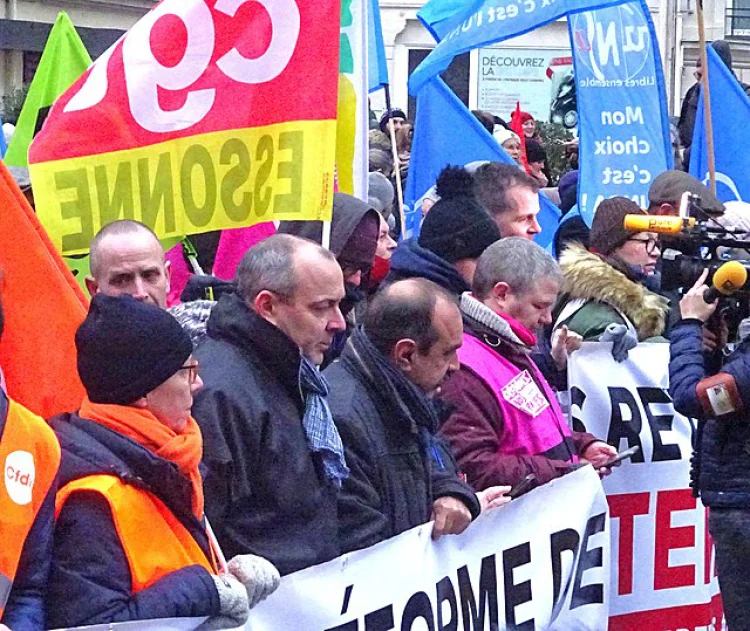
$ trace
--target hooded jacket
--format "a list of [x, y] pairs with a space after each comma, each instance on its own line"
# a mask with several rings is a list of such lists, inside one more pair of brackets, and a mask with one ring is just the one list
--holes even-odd
[[390, 262], [390, 272], [384, 283], [390, 283], [410, 278], [425, 278], [436, 283], [451, 293], [457, 296], [470, 289], [468, 284], [453, 265], [432, 252], [420, 246], [415, 238], [400, 244], [394, 252]]
[[560, 265], [563, 275], [562, 295], [553, 313], [553, 319], [557, 319], [567, 303], [573, 300], [582, 300], [586, 302], [579, 310], [556, 325], [567, 324], [569, 329], [583, 336], [585, 341], [597, 341], [610, 323], [626, 324], [622, 314], [635, 326], [639, 342], [663, 335], [669, 305], [667, 299], [646, 289], [643, 285], [631, 279], [597, 255], [589, 252], [579, 245], [571, 244], [560, 257]]
[[204, 448], [206, 512], [226, 556], [251, 553], [269, 559], [283, 575], [332, 559], [339, 554], [337, 530], [336, 492], [326, 481], [320, 453], [311, 453], [302, 422], [305, 406], [299, 387], [300, 353], [296, 344], [280, 330], [260, 317], [235, 294], [222, 296], [208, 321], [208, 338], [193, 354], [200, 363], [203, 387], [195, 396], [193, 414], [203, 433]]
[[[337, 259], [357, 227], [366, 215], [373, 216], [379, 222], [379, 217], [377, 211], [364, 202], [353, 196], [341, 193], [334, 193], [331, 227], [330, 250]], [[308, 239], [317, 243], [322, 244], [323, 221], [281, 221], [277, 233], [282, 234], [288, 234]], [[373, 246], [373, 257], [375, 249]]]
[[[55, 546], [47, 596], [47, 623], [50, 628], [67, 627], [159, 618], [212, 616], [220, 613], [219, 596], [212, 577], [206, 569], [198, 566], [189, 566], [170, 573], [146, 589], [133, 594], [131, 571], [114, 523], [108, 502], [102, 497], [88, 493], [75, 493], [64, 504], [55, 524]], [[192, 512], [191, 483], [173, 464], [157, 456], [134, 441], [95, 422], [81, 417], [74, 413], [54, 417], [50, 423], [60, 442], [63, 454], [60, 472], [60, 488], [73, 481], [96, 474], [115, 475], [124, 482], [146, 491], [161, 500], [192, 536], [206, 555], [210, 555], [205, 528]]]

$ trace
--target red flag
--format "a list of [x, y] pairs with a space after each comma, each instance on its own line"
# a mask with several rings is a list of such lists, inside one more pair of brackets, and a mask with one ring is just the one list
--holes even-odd
[[511, 119], [510, 128], [516, 133], [520, 140], [522, 163], [527, 173], [530, 173], [530, 169], [528, 164], [526, 152], [526, 142], [523, 128], [522, 115], [523, 113], [520, 107], [520, 100], [517, 103], [516, 110], [511, 115]]
[[105, 223], [126, 217], [144, 222], [162, 239], [241, 227], [274, 220], [329, 220], [331, 215], [336, 131], [341, 6], [339, 0], [250, 2], [226, 2], [199, 0], [162, 0], [92, 65], [90, 69], [56, 101], [29, 151], [29, 165], [38, 215], [55, 246], [64, 254], [85, 253], [92, 238]]
[[0, 365], [4, 373], [10, 397], [45, 419], [58, 413], [78, 409], [85, 394], [78, 377], [74, 339], [75, 331], [86, 316], [88, 300], [58, 253], [4, 164], [0, 164], [0, 239], [0, 267], [4, 275], [2, 300], [5, 316], [5, 327], [0, 344]]

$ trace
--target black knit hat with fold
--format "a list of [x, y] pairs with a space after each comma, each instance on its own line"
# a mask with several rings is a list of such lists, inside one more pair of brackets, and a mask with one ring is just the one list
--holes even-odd
[[418, 239], [418, 244], [451, 264], [461, 260], [478, 258], [488, 246], [500, 239], [499, 229], [488, 213], [478, 203], [473, 195], [473, 177], [462, 167], [449, 166], [442, 171], [437, 182], [437, 193], [441, 198], [432, 208], [424, 219]]
[[98, 294], [92, 299], [88, 315], [75, 335], [78, 372], [90, 400], [95, 403], [128, 405], [149, 393], [176, 373], [193, 352], [192, 344], [189, 336], [169, 313], [155, 306], [141, 302], [130, 296], [111, 297]]

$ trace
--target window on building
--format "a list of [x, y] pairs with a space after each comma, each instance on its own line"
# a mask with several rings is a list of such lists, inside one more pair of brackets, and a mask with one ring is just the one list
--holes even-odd
[[[455, 57], [446, 71], [442, 74], [442, 78], [464, 104], [468, 107], [469, 99], [470, 53], [465, 53]], [[409, 52], [409, 76], [426, 57], [432, 51], [428, 49], [411, 49]], [[409, 98], [407, 115], [413, 120], [416, 115], [416, 99], [410, 95]]]

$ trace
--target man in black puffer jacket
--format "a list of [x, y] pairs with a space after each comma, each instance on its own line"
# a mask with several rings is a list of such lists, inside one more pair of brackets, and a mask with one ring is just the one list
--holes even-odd
[[[445, 444], [435, 437], [439, 417], [431, 398], [447, 375], [458, 368], [457, 350], [462, 341], [461, 317], [453, 297], [434, 283], [423, 279], [412, 279], [394, 283], [380, 292], [369, 306], [364, 325], [353, 334], [340, 360], [324, 372], [332, 387], [330, 406], [344, 445], [350, 473], [339, 495], [339, 531], [342, 553], [367, 547], [434, 519], [433, 537], [461, 533], [480, 512], [480, 503], [474, 491], [457, 476], [454, 460]], [[498, 505], [508, 500], [502, 494], [508, 487], [501, 487], [488, 493]]]

